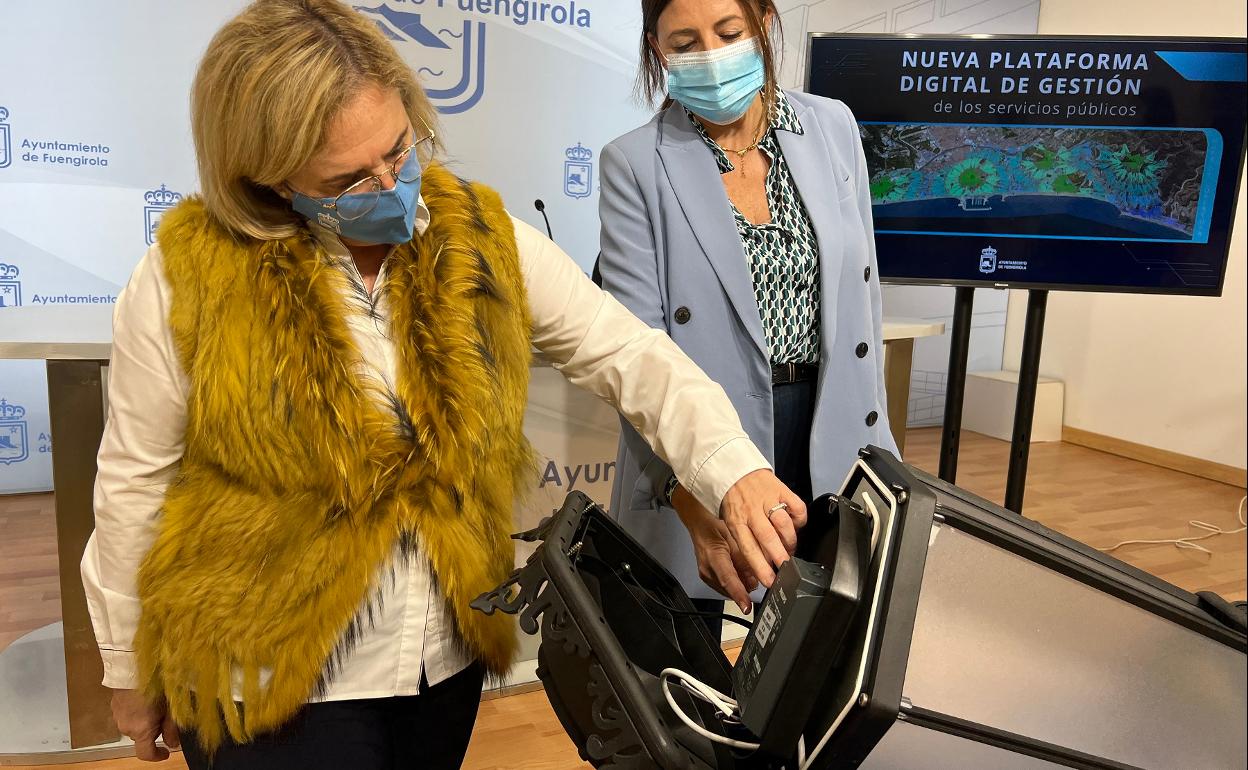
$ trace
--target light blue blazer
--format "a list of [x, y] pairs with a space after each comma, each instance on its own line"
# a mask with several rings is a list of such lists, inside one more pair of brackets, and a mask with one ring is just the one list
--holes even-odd
[[[666, 332], [728, 395], [752, 441], [773, 462], [773, 411], [769, 352], [746, 258], [715, 160], [682, 107], [674, 104], [646, 124], [606, 145], [601, 156], [601, 271], [604, 287], [643, 321]], [[777, 130], [780, 146], [812, 221], [819, 246], [821, 293], [821, 358], [810, 450], [812, 487], [816, 496], [839, 489], [860, 447], [871, 443], [896, 451], [888, 425], [883, 373], [882, 316], [866, 165], [858, 130], [850, 110], [841, 102], [797, 92], [785, 92], [802, 126], [803, 135]], [[623, 423], [611, 509], [617, 520], [672, 572], [693, 597], [718, 598], [699, 578], [690, 538], [675, 513], [656, 502], [671, 471], [627, 423]]]

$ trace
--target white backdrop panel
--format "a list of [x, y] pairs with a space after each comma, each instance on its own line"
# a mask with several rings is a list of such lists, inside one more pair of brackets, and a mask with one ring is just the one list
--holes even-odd
[[[237, 0], [144, 0], [75, 6], [72, 13], [40, 0], [9, 0], [0, 17], [0, 157], [0, 310], [14, 305], [112, 303], [148, 244], [161, 213], [197, 187], [189, 122], [189, 90], [199, 58], [215, 31], [245, 4]], [[568, 0], [552, 2], [470, 2], [466, 0], [370, 0], [354, 6], [380, 26], [417, 73], [441, 112], [448, 164], [460, 174], [495, 186], [514, 215], [544, 229], [533, 200], [543, 198], [557, 240], [587, 272], [597, 255], [598, 154], [604, 143], [647, 120], [651, 112], [630, 99], [640, 25], [638, 4], [613, 0]], [[0, 400], [22, 407], [23, 430], [32, 437], [48, 433], [46, 391], [41, 364], [0, 362]], [[48, 453], [5, 451], [0, 438], [0, 493], [51, 488]], [[594, 446], [583, 460], [562, 462], [592, 466], [611, 461], [615, 453]], [[8, 413], [17, 436], [15, 408]]]

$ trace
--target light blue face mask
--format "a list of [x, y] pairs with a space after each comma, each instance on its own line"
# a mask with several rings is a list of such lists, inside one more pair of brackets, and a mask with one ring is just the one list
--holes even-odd
[[667, 55], [668, 81], [668, 95], [699, 117], [716, 124], [725, 125], [735, 122], [745, 114], [765, 82], [765, 73], [762, 55], [755, 38], [749, 38], [715, 50]]
[[[365, 244], [400, 244], [409, 242], [413, 236], [421, 184], [421, 168], [416, 152], [412, 150], [401, 168], [393, 188], [375, 193], [369, 192], [339, 196], [338, 198], [312, 198], [296, 191], [292, 200], [292, 209], [343, 237]], [[371, 209], [357, 217], [351, 217], [353, 207], [362, 211], [376, 194], [376, 200]]]

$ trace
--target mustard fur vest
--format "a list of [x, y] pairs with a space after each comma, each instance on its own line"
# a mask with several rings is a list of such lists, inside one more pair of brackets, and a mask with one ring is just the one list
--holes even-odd
[[[514, 627], [505, 614], [489, 616], [470, 610], [469, 601], [504, 581], [513, 567], [512, 506], [535, 468], [522, 430], [530, 363], [530, 320], [512, 224], [497, 194], [434, 165], [424, 172], [422, 191], [432, 219], [428, 230], [389, 255], [385, 283], [399, 368], [394, 398], [380, 397], [354, 371], [358, 356], [343, 317], [345, 277], [307, 231], [279, 241], [240, 241], [209, 216], [200, 200], [190, 198], [163, 218], [158, 238], [172, 295], [169, 323], [190, 385], [184, 459], [165, 499], [157, 537], [138, 574], [141, 617], [135, 644], [145, 692], [166, 698], [175, 721], [193, 728], [210, 751], [228, 734], [239, 743], [284, 724], [333, 674], [335, 665], [359, 638], [392, 555], [417, 547], [427, 558], [465, 646], [496, 679], [506, 673], [516, 649]], [[242, 671], [243, 715], [234, 704], [232, 671]]]

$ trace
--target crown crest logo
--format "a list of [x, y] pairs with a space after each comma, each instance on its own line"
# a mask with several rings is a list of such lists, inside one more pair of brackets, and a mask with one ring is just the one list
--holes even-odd
[[0, 280], [13, 280], [17, 278], [20, 272], [19, 266], [2, 263], [0, 263]]
[[593, 151], [584, 147], [578, 142], [576, 146], [567, 148], [565, 152], [566, 157], [575, 161], [587, 161], [593, 158]]
[[14, 404], [9, 404], [6, 399], [0, 398], [0, 420], [19, 420], [25, 416], [26, 410], [24, 407]]
[[150, 205], [162, 207], [171, 207], [178, 203], [183, 198], [182, 194], [168, 189], [163, 183], [158, 189], [151, 190], [145, 193], [144, 198], [146, 202]]
[[990, 246], [985, 248], [981, 252], [981, 256], [988, 257], [996, 257], [998, 253], [994, 247]]

